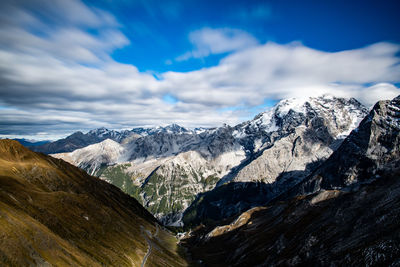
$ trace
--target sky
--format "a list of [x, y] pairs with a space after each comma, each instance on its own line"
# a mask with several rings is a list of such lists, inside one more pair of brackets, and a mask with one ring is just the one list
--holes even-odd
[[192, 0], [179, 1], [167, 0], [1, 0], [0, 8], [0, 137], [24, 137], [39, 140], [60, 138], [79, 130], [84, 131], [101, 127], [118, 130], [139, 127], [163, 126], [174, 123], [187, 127], [207, 127], [220, 126], [224, 123], [234, 125], [248, 119], [269, 108], [281, 99], [329, 94], [341, 97], [354, 97], [369, 107], [380, 99], [390, 99], [400, 94], [400, 1], [353, 1], [331, 0], [322, 1]]

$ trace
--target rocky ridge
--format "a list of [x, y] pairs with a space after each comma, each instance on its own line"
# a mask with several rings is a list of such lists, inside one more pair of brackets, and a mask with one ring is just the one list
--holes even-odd
[[399, 96], [390, 101], [379, 101], [367, 116], [362, 121], [357, 129], [352, 132], [326, 162], [309, 177], [303, 181], [300, 185], [296, 186], [294, 194], [303, 194], [312, 193], [324, 189], [335, 189], [352, 186], [356, 186], [361, 183], [367, 183], [380, 177], [384, 173], [398, 167], [400, 155], [400, 96]]
[[399, 226], [400, 196], [400, 96], [390, 101], [379, 101], [356, 129], [350, 134], [333, 154], [302, 181], [264, 207], [258, 207], [247, 211], [236, 218], [232, 218], [216, 227], [211, 224], [197, 228], [183, 239], [182, 243], [188, 247], [194, 259], [200, 260], [207, 266], [343, 266], [398, 266], [400, 254], [400, 230]]
[[[367, 109], [354, 99], [345, 99], [328, 96], [283, 100], [270, 110], [258, 115], [252, 120], [233, 127], [227, 126], [212, 129], [188, 130], [178, 126], [136, 131], [142, 135], [122, 144], [118, 160], [95, 160], [91, 155], [79, 157], [78, 154], [86, 154], [85, 149], [74, 150], [76, 160], [70, 162], [98, 175], [103, 179], [119, 186], [126, 192], [134, 196], [158, 218], [167, 224], [180, 224], [183, 213], [196, 199], [201, 193], [225, 184], [244, 182], [258, 182], [265, 185], [281, 183], [269, 197], [273, 197], [308, 175], [316, 165], [314, 163], [327, 158], [346, 136], [367, 113]], [[72, 159], [72, 153], [54, 156], [66, 159]], [[95, 157], [106, 158], [99, 153]], [[237, 213], [242, 209], [236, 209]]]

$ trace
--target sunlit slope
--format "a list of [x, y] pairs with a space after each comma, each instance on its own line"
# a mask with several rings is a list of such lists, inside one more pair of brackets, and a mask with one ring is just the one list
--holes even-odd
[[[21, 266], [51, 264], [55, 265], [96, 266], [104, 265], [123, 266], [140, 266], [150, 246], [155, 247], [149, 254], [146, 264], [153, 266], [185, 266], [186, 262], [177, 254], [177, 246], [173, 236], [159, 227], [155, 219], [137, 201], [110, 184], [88, 175], [83, 171], [63, 161], [30, 151], [15, 141], [0, 139], [0, 265], [16, 265]], [[146, 232], [151, 234], [146, 237]]]

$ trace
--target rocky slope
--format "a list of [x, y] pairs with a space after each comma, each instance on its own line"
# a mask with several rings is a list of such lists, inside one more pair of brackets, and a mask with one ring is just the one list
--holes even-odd
[[153, 266], [186, 266], [186, 262], [177, 254], [176, 240], [170, 233], [162, 229], [154, 217], [134, 199], [122, 192], [116, 187], [89, 175], [83, 171], [61, 160], [30, 151], [16, 141], [0, 139], [0, 265], [5, 266], [119, 266], [140, 266], [146, 258], [147, 264]]
[[107, 139], [102, 142], [87, 146], [83, 148], [75, 150], [70, 153], [66, 153], [50, 154], [56, 158], [60, 158], [85, 170], [92, 175], [102, 167], [110, 163], [116, 163], [120, 157], [124, 150], [123, 146], [116, 142], [110, 139]]
[[335, 189], [370, 181], [378, 178], [385, 172], [395, 167], [399, 164], [400, 152], [400, 96], [390, 101], [381, 101], [377, 103], [369, 114], [360, 124], [358, 128], [349, 135], [343, 143], [324, 164], [321, 168], [314, 172], [312, 176], [308, 178], [298, 186], [294, 188], [296, 194], [312, 193], [322, 189]]
[[378, 102], [370, 113], [331, 156], [303, 181], [293, 187], [288, 194], [284, 194], [267, 206], [252, 209], [234, 219], [216, 227], [211, 225], [199, 227], [181, 242], [189, 248], [194, 259], [200, 260], [207, 266], [346, 266], [396, 266], [400, 264], [400, 229], [399, 225], [400, 197], [400, 153], [399, 149], [400, 127], [400, 96], [393, 100]]
[[[90, 157], [76, 155], [86, 153], [84, 149], [69, 154], [55, 155], [68, 160], [72, 158], [80, 159], [69, 161], [78, 166], [84, 166], [87, 171], [96, 173], [103, 179], [118, 186], [135, 197], [158, 218], [167, 224], [181, 223], [183, 212], [195, 201], [200, 199], [200, 194], [225, 184], [236, 183], [252, 183], [256, 182], [270, 191], [267, 198], [271, 198], [285, 190], [306, 176], [317, 166], [317, 162], [327, 158], [346, 136], [368, 112], [356, 99], [345, 99], [328, 96], [283, 100], [270, 110], [260, 114], [252, 120], [233, 127], [227, 126], [204, 130], [187, 130], [176, 125], [138, 132], [142, 135], [123, 144], [123, 151], [118, 159], [108, 162], [102, 161], [103, 169]], [[252, 206], [251, 200], [245, 206], [233, 201], [227, 209], [233, 212], [239, 212]], [[203, 215], [208, 216], [206, 211]]]
[[271, 110], [261, 114], [253, 120], [236, 127], [234, 134], [242, 137], [241, 141], [250, 143], [253, 147], [249, 146], [247, 159], [243, 161], [219, 182], [220, 186], [211, 191], [199, 195], [189, 208], [184, 211], [183, 222], [187, 225], [194, 225], [212, 220], [218, 221], [258, 205], [262, 205], [284, 192], [296, 184], [309, 174], [339, 146], [343, 139], [358, 123], [368, 112], [354, 99], [348, 100], [326, 96], [317, 98], [310, 98], [301, 100], [295, 99], [281, 101]]
[[200, 227], [191, 232], [189, 237], [182, 240], [181, 244], [187, 247], [195, 261], [202, 262], [202, 266], [398, 266], [400, 255], [400, 229], [399, 225], [400, 201], [400, 169], [389, 175], [382, 176], [381, 179], [367, 185], [362, 185], [359, 190], [354, 192], [324, 191], [282, 202], [278, 202], [266, 207], [260, 207], [251, 209], [224, 225], [216, 227], [204, 228]]
[[[244, 135], [248, 129], [252, 129], [252, 132], [262, 132], [263, 131], [275, 133], [270, 135], [271, 142], [266, 142], [261, 138], [255, 138], [254, 143], [259, 145], [254, 148], [253, 153], [262, 153], [258, 158], [240, 170], [235, 176], [233, 180], [242, 182], [258, 180], [263, 180], [268, 183], [273, 183], [282, 172], [299, 171], [305, 170], [308, 163], [317, 161], [327, 157], [338, 144], [335, 140], [344, 138], [354, 129], [366, 114], [366, 110], [354, 99], [348, 100], [326, 96], [325, 97], [304, 99], [291, 99], [282, 101], [272, 110], [259, 115], [252, 121], [246, 123], [238, 128], [238, 135]], [[289, 161], [285, 160], [288, 158], [292, 159]]]

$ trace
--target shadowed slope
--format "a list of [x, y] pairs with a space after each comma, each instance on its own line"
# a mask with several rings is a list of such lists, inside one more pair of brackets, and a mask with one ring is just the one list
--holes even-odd
[[381, 101], [376, 104], [369, 114], [333, 154], [302, 182], [294, 186], [289, 192], [270, 202], [268, 206], [253, 209], [244, 213], [233, 222], [214, 228], [207, 226], [200, 227], [183, 242], [189, 247], [195, 259], [201, 259], [209, 266], [306, 266], [398, 266], [400, 262], [400, 144], [400, 96], [390, 101]]
[[398, 266], [400, 255], [400, 228], [399, 224], [400, 204], [400, 169], [391, 175], [383, 177], [371, 184], [362, 186], [358, 192], [325, 191], [307, 196], [298, 197], [289, 201], [275, 203], [271, 206], [255, 208], [244, 213], [230, 224], [212, 229], [197, 228], [188, 239], [181, 242], [188, 247], [194, 259], [203, 261], [205, 266]]

